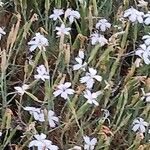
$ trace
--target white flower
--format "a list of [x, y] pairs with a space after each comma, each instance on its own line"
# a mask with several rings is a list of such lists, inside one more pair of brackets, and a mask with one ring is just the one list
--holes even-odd
[[148, 4], [149, 3], [143, 0], [139, 0], [138, 3], [140, 3], [136, 6], [140, 7], [144, 7], [142, 8], [147, 7]]
[[94, 150], [95, 146], [97, 142], [97, 140], [98, 139], [94, 138], [90, 140], [90, 137], [86, 136], [82, 137], [84, 138], [85, 145], [84, 146], [84, 150]]
[[144, 18], [146, 18], [144, 21], [144, 22], [146, 25], [150, 25], [150, 12], [149, 10], [147, 14], [145, 14]]
[[58, 116], [57, 118], [52, 110], [49, 110], [48, 113], [48, 120], [50, 127], [55, 127], [57, 125], [54, 123], [59, 121]]
[[145, 35], [141, 38], [143, 39], [145, 44], [148, 45], [150, 45], [150, 33], [149, 35]]
[[91, 41], [92, 45], [94, 45], [98, 43], [102, 46], [103, 46], [108, 43], [108, 40], [102, 35], [97, 33], [93, 33], [92, 35], [91, 33]]
[[60, 27], [56, 27], [55, 30], [59, 31], [56, 33], [59, 37], [63, 35], [69, 35], [69, 31], [71, 30], [70, 26], [69, 28], [66, 28], [64, 24], [60, 24], [62, 25]]
[[29, 50], [32, 52], [33, 51], [37, 48], [41, 49], [39, 50], [44, 50], [45, 52], [45, 47], [49, 45], [47, 38], [46, 38], [38, 32], [39, 33], [36, 33], [35, 37], [32, 38], [30, 42], [28, 42], [28, 46], [29, 44], [30, 46]]
[[43, 65], [39, 65], [41, 66], [37, 67], [37, 70], [38, 74], [33, 76], [36, 78], [34, 79], [40, 79], [44, 81], [46, 80], [44, 79], [49, 79], [50, 78], [49, 74], [46, 70], [45, 66]]
[[68, 8], [65, 13], [65, 17], [67, 18], [68, 16], [70, 24], [72, 24], [74, 22], [75, 18], [78, 19], [80, 18], [80, 15], [78, 11], [75, 11], [70, 8]]
[[61, 9], [54, 9], [53, 12], [54, 13], [50, 15], [49, 18], [51, 18], [55, 21], [63, 14], [64, 14], [63, 10]]
[[96, 80], [100, 82], [101, 80], [102, 82], [102, 77], [98, 75], [95, 74], [97, 74], [97, 70], [93, 69], [94, 68], [89, 68], [89, 72], [86, 72], [86, 75], [80, 79], [81, 84], [82, 83], [86, 83], [87, 88], [91, 89], [92, 88], [95, 81]]
[[96, 23], [96, 28], [99, 29], [104, 32], [105, 31], [111, 27], [111, 25], [106, 19], [102, 19], [97, 22], [99, 23]]
[[24, 110], [29, 111], [30, 114], [33, 115], [34, 119], [37, 121], [44, 122], [45, 121], [44, 117], [44, 113], [43, 110], [39, 109], [41, 108], [29, 107], [25, 107]]
[[21, 95], [23, 95], [28, 88], [29, 90], [29, 85], [25, 84], [23, 84], [22, 87], [20, 87], [18, 86], [13, 88]]
[[6, 33], [2, 27], [0, 27], [0, 39], [1, 41], [2, 36], [6, 34]]
[[79, 51], [78, 57], [75, 58], [75, 59], [78, 64], [74, 65], [73, 66], [73, 70], [77, 70], [82, 69], [84, 72], [85, 70], [85, 68], [87, 64], [86, 62], [83, 62], [84, 56], [84, 52], [83, 51]]
[[38, 150], [58, 150], [58, 147], [56, 145], [52, 145], [52, 141], [46, 139], [46, 135], [42, 133], [40, 135], [38, 134], [34, 135], [35, 139], [36, 140], [31, 141], [29, 144], [29, 149], [31, 147], [35, 147], [33, 146], [37, 147]]
[[146, 122], [141, 118], [138, 118], [133, 121], [133, 125], [132, 129], [134, 132], [139, 131], [140, 133], [144, 133], [146, 130], [147, 125], [148, 127], [148, 123]]
[[61, 95], [62, 98], [67, 99], [68, 97], [68, 95], [74, 94], [75, 91], [73, 89], [69, 88], [71, 85], [71, 83], [70, 82], [66, 82], [66, 83], [58, 85], [57, 88], [57, 90], [53, 93], [56, 98], [58, 95]]
[[87, 103], [97, 105], [95, 106], [99, 106], [99, 103], [96, 101], [98, 96], [103, 92], [100, 91], [93, 93], [92, 94], [90, 90], [86, 90], [84, 93], [84, 97], [87, 99]]
[[147, 45], [143, 44], [139, 46], [141, 47], [137, 49], [135, 53], [137, 55], [143, 59], [145, 63], [146, 64], [150, 64], [150, 46], [145, 46]]
[[124, 15], [124, 17], [128, 17], [130, 21], [134, 23], [134, 22], [138, 21], [136, 22], [143, 23], [143, 21], [144, 13], [137, 10], [132, 7], [129, 9], [125, 10]]

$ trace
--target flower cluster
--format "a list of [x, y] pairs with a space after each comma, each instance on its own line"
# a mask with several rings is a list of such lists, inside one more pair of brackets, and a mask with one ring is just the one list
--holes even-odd
[[[40, 109], [42, 108], [29, 107], [25, 107], [24, 110], [28, 111], [34, 118], [35, 120], [40, 122], [44, 122], [45, 120], [44, 110]], [[53, 128], [54, 127], [55, 127], [57, 122], [59, 121], [58, 117], [56, 117], [54, 112], [51, 110], [48, 111], [48, 117], [47, 115], [48, 118], [49, 126]]]
[[108, 43], [108, 41], [103, 35], [99, 34], [96, 32], [94, 33], [92, 33], [91, 36], [91, 44], [93, 45], [100, 44], [100, 46], [103, 46]]
[[139, 11], [136, 9], [132, 7], [130, 8], [126, 10], [125, 9], [124, 15], [125, 19], [127, 16], [131, 22], [134, 23], [136, 22], [141, 23], [146, 23], [144, 24], [149, 25], [150, 23], [150, 12], [149, 12], [146, 14], [142, 13], [144, 12]]
[[[80, 83], [84, 83], [86, 84], [86, 88], [87, 88], [84, 93], [84, 97], [87, 99], [87, 103], [96, 105], [97, 106], [100, 104], [96, 101], [98, 96], [103, 93], [100, 91], [99, 91], [92, 93], [91, 91], [94, 85], [95, 81], [101, 82], [102, 81], [102, 77], [101, 76], [97, 74], [97, 70], [93, 68], [88, 68], [89, 72], [87, 72], [86, 71], [85, 76], [84, 76], [80, 78]], [[75, 91], [74, 90], [69, 87], [71, 87], [71, 83], [69, 82], [67, 82], [63, 84], [62, 83], [58, 85], [55, 91], [53, 93], [55, 98], [56, 97], [60, 95], [62, 98], [67, 99], [69, 98], [69, 95], [71, 95], [75, 93]], [[78, 57], [75, 58], [77, 62], [79, 62], [80, 63], [73, 66], [73, 70], [76, 70], [81, 69], [85, 71], [86, 70], [85, 67], [87, 64], [85, 61], [83, 64], [84, 55], [83, 51], [79, 51]]]
[[65, 18], [68, 18], [71, 25], [75, 20], [75, 19], [79, 19], [80, 17], [80, 13], [77, 11], [73, 10], [70, 8], [68, 8], [65, 12], [61, 9], [55, 9], [53, 10], [53, 14], [52, 14], [48, 17], [52, 19], [55, 21], [58, 19], [60, 19], [60, 16], [64, 14], [65, 14]]
[[[91, 44], [93, 45], [100, 44], [100, 46], [105, 46], [103, 45], [108, 44], [108, 40], [103, 36], [105, 35], [100, 34], [97, 32], [93, 33], [92, 33], [90, 37], [91, 37]], [[104, 32], [111, 27], [111, 24], [107, 21], [109, 20], [104, 19], [100, 19], [96, 24], [96, 28], [100, 30], [102, 32]]]
[[[71, 70], [71, 74], [75, 74], [78, 69], [79, 71], [79, 79], [77, 79], [84, 88], [81, 92], [81, 95], [84, 100], [86, 100], [85, 104], [88, 106], [92, 106], [99, 107], [99, 97], [103, 94], [103, 90], [112, 90], [111, 89], [111, 85], [109, 80], [107, 83], [105, 79], [106, 86], [102, 91], [101, 89], [103, 86], [96, 91], [96, 87], [95, 84], [98, 84], [103, 81], [103, 77], [99, 75], [99, 71], [95, 69], [93, 64], [89, 64], [89, 62], [86, 62], [85, 54], [83, 49], [80, 49], [77, 56], [75, 59], [76, 63], [66, 71]], [[64, 11], [63, 9], [57, 9], [55, 8], [49, 18], [55, 21], [56, 25], [55, 29], [57, 37], [63, 40], [65, 35], [70, 35], [71, 26], [74, 21], [76, 26], [79, 22], [75, 21], [81, 17], [79, 12], [69, 8]], [[54, 110], [48, 110], [40, 108], [32, 107], [24, 107], [24, 110], [28, 112], [33, 118], [35, 120], [41, 124], [47, 121], [51, 128], [55, 128], [59, 122], [59, 118], [55, 114]], [[91, 33], [90, 37], [92, 48], [94, 45], [98, 45], [101, 47], [107, 44], [109, 44], [110, 40], [107, 40], [104, 35], [111, 27], [111, 23], [107, 19], [103, 18], [103, 19], [98, 20], [94, 28], [95, 32]], [[60, 97], [66, 100], [70, 100], [73, 95], [77, 92], [72, 88], [75, 84], [71, 82], [71, 77], [67, 79], [67, 83], [62, 80], [60, 82], [57, 86], [50, 84], [52, 91], [52, 98]], [[29, 144], [29, 148], [35, 147], [39, 150], [58, 150], [58, 147], [52, 143], [53, 142], [47, 139], [45, 134], [41, 133], [42, 134], [35, 134], [33, 140]], [[150, 25], [150, 11], [146, 14], [131, 7], [130, 9], [125, 10], [124, 14], [124, 18], [128, 18], [133, 23], [142, 23], [146, 25]], [[44, 55], [46, 48], [50, 45], [48, 39], [42, 34], [39, 31], [28, 43], [30, 53], [39, 49]], [[149, 33], [141, 38], [145, 42], [139, 46], [139, 48], [135, 50], [135, 55], [139, 56], [148, 66], [150, 63], [150, 33]], [[45, 62], [45, 65], [37, 65], [36, 69], [36, 73], [33, 75], [37, 83], [40, 80], [44, 81], [50, 80], [49, 67], [48, 69]], [[140, 118], [136, 118], [132, 124], [132, 131], [140, 133], [145, 133], [149, 125], [144, 119]], [[87, 136], [83, 136], [84, 144], [84, 150], [94, 150], [97, 143], [97, 138], [92, 139]], [[30, 94], [27, 90], [32, 86], [26, 85], [28, 84], [23, 84], [20, 88], [20, 86], [13, 87], [19, 95]], [[100, 109], [104, 112], [103, 121], [107, 120], [110, 124], [109, 116], [111, 115], [107, 109]], [[146, 100], [146, 102], [150, 102], [150, 93], [147, 93], [143, 96]], [[0, 41], [2, 36], [6, 34], [4, 30], [0, 26]], [[122, 31], [113, 35], [113, 37], [124, 34], [126, 32]], [[75, 147], [68, 150], [78, 149], [81, 150], [81, 146], [73, 146]], [[76, 95], [80, 97], [79, 93]], [[46, 81], [45, 87], [47, 83]]]
[[144, 44], [141, 44], [137, 50], [136, 50], [135, 54], [142, 58], [144, 60], [145, 64], [149, 65], [150, 63], [150, 35], [145, 35], [145, 37], [144, 35], [142, 39], [144, 40]]
[[57, 31], [57, 33], [55, 33], [59, 36], [57, 37], [60, 37], [64, 35], [69, 35], [69, 31], [72, 29], [69, 27], [65, 27], [67, 26], [63, 23], [62, 23], [61, 16], [62, 15], [64, 14], [64, 18], [66, 21], [67, 17], [69, 19], [69, 23], [72, 24], [75, 20], [80, 18], [80, 13], [77, 11], [73, 10], [70, 8], [68, 8], [64, 13], [63, 9], [55, 9], [53, 10], [53, 14], [50, 15], [49, 18], [54, 20], [55, 22], [58, 18], [62, 24], [61, 23], [61, 26], [56, 26], [55, 31]]
[[34, 138], [36, 138], [29, 143], [29, 148], [33, 147], [37, 147], [38, 150], [58, 150], [59, 148], [55, 145], [52, 144], [52, 141], [46, 139], [46, 135], [42, 133], [40, 134], [38, 134], [34, 135]]

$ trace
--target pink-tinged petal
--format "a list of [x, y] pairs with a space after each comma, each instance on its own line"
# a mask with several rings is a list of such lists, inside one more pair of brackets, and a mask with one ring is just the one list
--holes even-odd
[[62, 92], [64, 93], [61, 93], [61, 97], [65, 99], [69, 98], [68, 97], [67, 93], [66, 92]]
[[82, 59], [84, 59], [84, 52], [80, 50], [78, 55], [80, 55], [78, 56]]
[[126, 10], [124, 14], [124, 16], [125, 18], [129, 16], [131, 13], [130, 11]]
[[46, 139], [46, 135], [42, 133], [41, 133], [40, 137], [42, 138], [40, 139]]
[[100, 28], [102, 29], [100, 30], [104, 32], [105, 30], [106, 32], [106, 28], [105, 24], [102, 24]]
[[91, 78], [89, 76], [85, 76], [81, 78], [80, 81], [81, 83], [85, 83]]
[[143, 133], [144, 133], [146, 129], [143, 125], [139, 125], [139, 130]]
[[90, 68], [89, 67], [89, 71], [92, 76], [96, 75], [97, 71], [96, 69]]
[[97, 22], [99, 23], [96, 23], [96, 28], [99, 29], [99, 28], [101, 24], [102, 23]]
[[58, 150], [59, 148], [58, 147], [54, 145], [50, 145], [48, 148], [51, 150]]
[[75, 91], [72, 89], [67, 89], [64, 91], [68, 94], [74, 94]]
[[141, 122], [137, 119], [136, 118], [133, 122], [133, 124], [139, 124]]
[[137, 19], [139, 23], [143, 23], [143, 18], [142, 17], [138, 17]]
[[150, 36], [149, 39], [147, 39], [144, 41], [146, 45], [150, 45]]
[[34, 45], [30, 46], [29, 50], [32, 52], [38, 47], [37, 45]]
[[53, 92], [54, 96], [55, 97], [56, 97], [62, 93], [62, 90], [55, 90], [57, 91]]
[[139, 128], [139, 124], [135, 124], [132, 129], [135, 133]]
[[42, 142], [44, 142], [47, 148], [51, 145], [52, 145], [52, 142], [49, 140], [44, 139]]
[[150, 23], [150, 17], [149, 17], [145, 19], [144, 23], [147, 25], [149, 25]]
[[148, 39], [150, 38], [150, 35], [144, 35], [142, 38], [143, 40]]
[[150, 96], [149, 96], [147, 97], [146, 98], [146, 102], [150, 102]]
[[73, 70], [78, 70], [82, 67], [81, 66], [80, 64], [75, 64], [77, 65], [73, 65]]
[[143, 121], [143, 125], [147, 127], [149, 124], [147, 122]]
[[93, 103], [94, 104], [97, 106], [99, 106], [99, 103], [95, 100], [92, 101]]
[[139, 49], [135, 52], [135, 56], [136, 55], [140, 57], [142, 57], [142, 55], [144, 51], [140, 49]]
[[96, 145], [97, 141], [96, 137], [95, 139], [94, 137], [91, 141], [91, 145]]
[[111, 26], [111, 24], [110, 23], [106, 23], [107, 28], [110, 28]]
[[38, 75], [34, 75], [35, 80], [36, 79], [40, 79], [40, 76]]
[[46, 145], [40, 141], [36, 140], [34, 140], [29, 143], [29, 147], [34, 147], [32, 146], [40, 147], [44, 147]]
[[98, 96], [102, 94], [102, 91], [99, 91], [95, 92], [96, 96]]
[[135, 22], [136, 20], [136, 15], [131, 15], [130, 14], [129, 19], [131, 22]]
[[83, 62], [81, 58], [77, 57], [75, 59], [79, 64], [83, 64], [81, 63]]
[[149, 58], [150, 56], [145, 52], [144, 54], [143, 52], [143, 57], [144, 61], [147, 65], [150, 64], [150, 59]]
[[54, 121], [53, 120], [49, 120], [49, 123], [50, 127], [55, 127], [56, 125]]
[[69, 88], [71, 85], [71, 83], [69, 82], [67, 82], [63, 85], [67, 88]]
[[92, 97], [95, 99], [103, 92], [99, 91], [98, 92], [92, 93]]
[[54, 111], [49, 110], [48, 113], [48, 117], [54, 116]]
[[34, 119], [38, 121], [39, 119], [39, 114], [37, 112], [33, 112]]
[[142, 50], [143, 49], [145, 51], [147, 47], [145, 44], [141, 44], [140, 46]]
[[102, 77], [98, 75], [95, 75], [94, 77], [97, 81], [101, 82], [102, 81]]
[[69, 21], [71, 25], [74, 21], [74, 17], [73, 16], [69, 16]]
[[85, 98], [88, 99], [92, 99], [92, 93], [88, 90], [87, 89], [84, 95]]
[[93, 87], [94, 81], [93, 79], [89, 79], [86, 83], [87, 88], [91, 89]]
[[84, 146], [84, 150], [89, 150], [90, 148], [88, 144], [85, 144]]
[[85, 142], [85, 143], [89, 144], [90, 142], [90, 138], [88, 136], [84, 136], [83, 138]]
[[57, 87], [57, 89], [59, 89], [63, 91], [64, 87], [64, 84], [59, 84]]
[[52, 117], [51, 118], [51, 119], [57, 122], [59, 122], [59, 118], [54, 116]]

